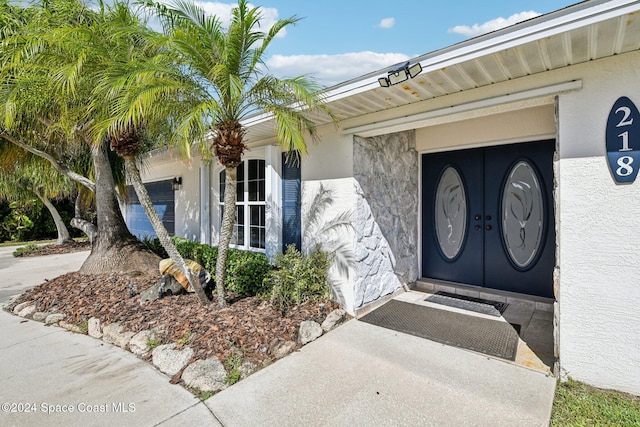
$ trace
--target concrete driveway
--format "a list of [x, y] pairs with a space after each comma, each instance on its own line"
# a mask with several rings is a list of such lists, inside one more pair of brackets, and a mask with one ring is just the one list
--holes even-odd
[[[133, 425], [316, 426], [515, 426], [548, 426], [555, 387], [555, 378], [507, 362], [352, 320], [314, 342], [202, 403], [180, 386], [170, 384], [168, 378], [130, 353], [92, 338], [16, 317], [2, 311], [0, 315], [0, 381], [1, 425]], [[87, 253], [20, 259], [9, 258], [11, 250], [0, 248], [0, 271], [5, 279], [0, 286], [0, 301], [17, 292], [80, 266]], [[7, 403], [23, 411], [6, 414]], [[25, 412], [27, 407], [36, 411]]]

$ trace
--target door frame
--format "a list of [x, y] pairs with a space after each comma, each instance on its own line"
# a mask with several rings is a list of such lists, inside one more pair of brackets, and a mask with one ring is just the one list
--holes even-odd
[[[418, 169], [418, 182], [419, 210], [417, 218], [417, 224], [418, 240], [417, 244], [418, 268], [418, 281], [424, 278], [422, 269], [423, 247], [423, 230], [422, 221], [424, 209], [423, 188], [422, 176], [423, 170], [423, 155], [468, 150], [478, 148], [499, 147], [497, 146], [508, 145], [521, 144], [546, 140], [555, 140], [555, 147], [553, 153], [551, 198], [548, 202], [554, 213], [554, 222], [547, 225], [558, 230], [558, 203], [557, 194], [558, 180], [557, 171], [555, 166], [556, 158], [559, 149], [557, 135], [540, 135], [540, 136], [525, 138], [519, 138], [515, 140], [493, 141], [486, 143], [443, 147], [418, 151], [419, 160]], [[441, 282], [445, 283], [449, 286], [458, 284], [473, 288], [485, 293], [498, 293], [503, 292], [516, 294], [516, 292], [505, 291], [474, 285], [462, 283], [447, 282], [436, 279], [430, 279], [436, 282]], [[555, 259], [554, 272], [558, 267], [558, 242], [559, 233], [556, 231], [554, 244], [556, 254]], [[537, 299], [541, 297], [525, 294], [517, 294], [528, 298], [532, 298]]]

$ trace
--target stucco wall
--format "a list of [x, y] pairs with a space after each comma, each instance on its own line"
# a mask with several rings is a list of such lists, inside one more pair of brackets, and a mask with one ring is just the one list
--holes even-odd
[[446, 149], [465, 147], [465, 148], [487, 144], [533, 141], [555, 136], [556, 132], [555, 119], [555, 107], [552, 103], [545, 105], [481, 117], [474, 118], [418, 129], [416, 133], [416, 149], [420, 152], [446, 148]]
[[601, 387], [618, 389], [640, 394], [640, 317], [638, 310], [640, 295], [640, 180], [630, 185], [616, 185], [609, 171], [605, 155], [605, 130], [608, 113], [618, 97], [626, 96], [640, 106], [640, 54], [634, 53], [592, 63], [582, 68], [583, 90], [574, 93], [562, 95], [559, 100], [559, 124], [560, 158], [558, 167], [559, 195], [559, 254], [560, 276], [559, 298], [560, 316], [560, 363], [563, 374]]

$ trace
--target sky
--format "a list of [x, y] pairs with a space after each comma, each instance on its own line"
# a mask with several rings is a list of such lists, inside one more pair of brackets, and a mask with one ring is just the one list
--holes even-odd
[[[266, 54], [266, 63], [271, 73], [279, 77], [289, 77], [305, 74], [311, 75], [327, 87], [403, 62], [411, 58], [447, 47], [479, 35], [575, 4], [578, 0], [456, 0], [439, 1], [427, 0], [368, 0], [364, 1], [346, 0], [261, 0], [250, 3], [262, 8], [263, 28], [268, 28], [274, 20], [296, 16], [302, 19], [293, 26], [288, 26], [272, 44]], [[215, 14], [224, 22], [228, 21], [234, 2], [217, 2], [200, 0], [196, 2], [208, 13]]]

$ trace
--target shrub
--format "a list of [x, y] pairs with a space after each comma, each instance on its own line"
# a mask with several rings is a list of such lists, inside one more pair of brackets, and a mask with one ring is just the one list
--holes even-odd
[[271, 266], [266, 256], [262, 253], [238, 250], [230, 250], [228, 255], [225, 284], [227, 289], [240, 294], [249, 295], [258, 295], [264, 292], [264, 280], [267, 273], [271, 270]]
[[39, 247], [36, 243], [27, 243], [26, 245], [22, 247], [18, 247], [13, 253], [14, 258], [15, 257], [19, 257], [27, 255], [33, 253], [38, 252], [40, 248]]
[[276, 257], [275, 269], [270, 271], [265, 280], [265, 285], [270, 291], [267, 295], [272, 306], [284, 313], [293, 305], [312, 300], [328, 299], [331, 295], [331, 289], [327, 279], [327, 271], [331, 263], [331, 254], [321, 251], [317, 246], [315, 252], [307, 256], [302, 255], [293, 245], [289, 245], [285, 253]]
[[[234, 249], [230, 249], [228, 253], [226, 272], [225, 287], [232, 292], [249, 296], [255, 296], [265, 291], [263, 285], [266, 274], [270, 271], [271, 267], [267, 257], [262, 253]], [[172, 239], [182, 257], [196, 261], [209, 271], [214, 279], [218, 248], [210, 245], [197, 243], [183, 238], [173, 237]], [[144, 240], [145, 246], [164, 259], [169, 257], [157, 238]]]

